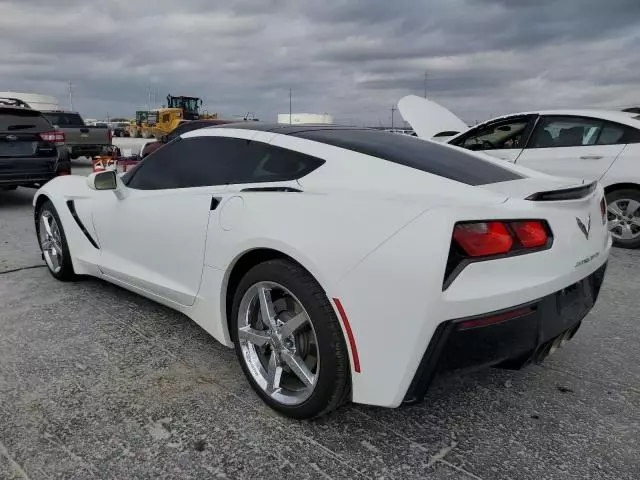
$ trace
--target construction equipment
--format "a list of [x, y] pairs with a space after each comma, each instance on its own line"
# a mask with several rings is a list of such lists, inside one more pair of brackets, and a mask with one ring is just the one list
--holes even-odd
[[186, 121], [204, 119], [218, 119], [218, 114], [201, 113], [200, 109], [203, 103], [201, 99], [197, 97], [167, 95], [167, 106], [149, 111], [145, 120], [140, 122], [140, 135], [144, 138], [149, 138], [154, 137], [159, 140], [163, 135], [167, 135], [177, 127], [181, 122]]
[[[143, 136], [143, 129], [148, 130], [148, 124], [147, 122], [150, 111], [136, 111], [136, 118], [130, 121], [129, 128], [129, 136], [134, 138], [138, 138]], [[144, 138], [149, 138], [148, 136]]]

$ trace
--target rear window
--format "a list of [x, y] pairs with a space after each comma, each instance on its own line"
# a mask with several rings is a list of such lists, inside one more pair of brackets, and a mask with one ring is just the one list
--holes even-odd
[[70, 127], [81, 127], [85, 125], [83, 120], [79, 114], [71, 113], [44, 113], [44, 116], [50, 121], [52, 125], [56, 125], [61, 128]]
[[26, 110], [16, 112], [14, 111], [0, 109], [0, 131], [8, 132], [15, 131], [27, 132], [32, 131], [43, 131], [52, 130], [51, 126], [43, 116], [39, 112]]
[[327, 129], [325, 130], [312, 130], [295, 133], [295, 136], [324, 143], [369, 155], [469, 185], [481, 185], [516, 180], [524, 177], [509, 170], [448, 146], [407, 136], [375, 130], [337, 129]]

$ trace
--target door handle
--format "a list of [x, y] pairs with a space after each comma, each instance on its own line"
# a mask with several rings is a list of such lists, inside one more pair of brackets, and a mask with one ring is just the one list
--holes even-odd
[[585, 160], [598, 160], [603, 158], [603, 156], [601, 155], [583, 155], [585, 156], [581, 156], [580, 159]]

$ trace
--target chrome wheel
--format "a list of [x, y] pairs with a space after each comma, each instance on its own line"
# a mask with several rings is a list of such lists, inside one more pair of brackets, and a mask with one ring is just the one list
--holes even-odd
[[286, 288], [274, 282], [261, 281], [251, 286], [241, 299], [237, 321], [238, 337], [243, 359], [252, 377], [262, 390], [274, 400], [285, 405], [299, 405], [311, 396], [317, 382], [320, 363], [317, 337], [309, 316], [299, 300]]
[[607, 205], [608, 228], [614, 238], [626, 241], [639, 239], [640, 235], [640, 202], [630, 199], [621, 198], [613, 201]]
[[59, 227], [53, 215], [49, 211], [45, 210], [40, 214], [39, 225], [39, 237], [40, 243], [45, 260], [48, 266], [53, 273], [59, 273], [63, 264], [63, 254], [62, 241]]

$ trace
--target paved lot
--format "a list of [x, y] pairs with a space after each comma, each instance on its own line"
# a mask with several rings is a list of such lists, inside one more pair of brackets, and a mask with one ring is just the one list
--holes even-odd
[[638, 301], [640, 252], [615, 251], [599, 302], [576, 338], [542, 365], [514, 373], [492, 369], [466, 376], [439, 378], [422, 405], [394, 410], [348, 405], [326, 419], [313, 422], [290, 421], [273, 413], [250, 391], [232, 351], [219, 345], [186, 317], [96, 279], [67, 284], [55, 281], [42, 265], [35, 240], [30, 202], [34, 191], [0, 192], [0, 478], [22, 479], [75, 478], [217, 478], [340, 479], [344, 478], [447, 479], [638, 479], [640, 424], [640, 305]]

